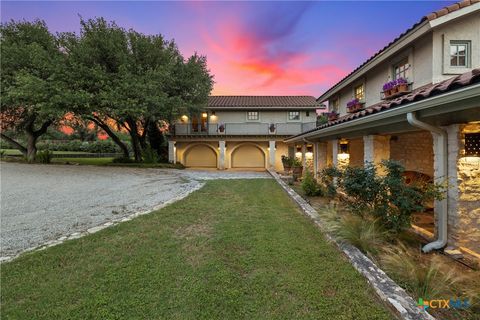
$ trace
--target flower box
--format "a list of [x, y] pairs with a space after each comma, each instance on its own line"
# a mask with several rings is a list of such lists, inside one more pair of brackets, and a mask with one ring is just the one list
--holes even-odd
[[333, 111], [331, 112], [330, 112], [326, 114], [328, 118], [328, 121], [333, 121], [338, 119], [339, 114], [337, 112]]
[[387, 99], [393, 98], [409, 92], [409, 90], [408, 81], [404, 78], [401, 78], [388, 82], [383, 85], [383, 90], [384, 98]]
[[354, 113], [359, 111], [363, 109], [363, 105], [359, 100], [355, 98], [347, 103], [347, 109], [348, 113]]

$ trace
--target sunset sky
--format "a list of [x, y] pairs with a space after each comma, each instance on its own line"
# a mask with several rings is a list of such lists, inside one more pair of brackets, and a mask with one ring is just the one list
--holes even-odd
[[191, 55], [194, 51], [207, 56], [209, 67], [216, 78], [213, 94], [238, 95], [284, 95], [297, 94], [318, 96], [369, 57], [430, 12], [450, 4], [455, 1], [398, 1], [386, 2], [376, 1], [260, 2], [111, 2], [103, 1], [75, 2], [71, 1], [57, 2], [40, 1], [32, 2], [1, 2], [1, 16], [2, 22], [12, 19], [32, 20], [37, 18], [45, 20], [52, 32], [79, 31], [79, 15], [85, 18], [102, 16], [125, 28], [131, 28], [147, 34], [161, 33], [168, 39], [175, 39], [184, 56]]

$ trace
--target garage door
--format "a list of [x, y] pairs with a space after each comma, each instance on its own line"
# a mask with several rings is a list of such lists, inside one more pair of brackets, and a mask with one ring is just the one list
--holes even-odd
[[209, 147], [205, 145], [197, 145], [188, 150], [185, 157], [185, 165], [188, 167], [206, 167], [217, 168], [217, 158], [215, 152]]
[[265, 158], [263, 152], [258, 148], [254, 146], [250, 145], [246, 145], [235, 149], [232, 155], [232, 168], [265, 168]]

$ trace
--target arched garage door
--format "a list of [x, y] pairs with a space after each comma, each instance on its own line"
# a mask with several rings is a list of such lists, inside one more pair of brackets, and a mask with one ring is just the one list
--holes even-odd
[[239, 147], [233, 151], [232, 156], [232, 168], [265, 168], [265, 157], [263, 152], [258, 148], [252, 145], [245, 145]]
[[187, 150], [185, 157], [185, 166], [190, 167], [204, 167], [217, 168], [217, 157], [215, 152], [209, 147], [205, 145], [197, 145]]

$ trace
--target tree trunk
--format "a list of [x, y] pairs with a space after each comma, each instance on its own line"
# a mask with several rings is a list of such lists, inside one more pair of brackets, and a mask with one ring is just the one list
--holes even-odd
[[30, 162], [30, 163], [35, 161], [37, 150], [36, 144], [37, 140], [37, 136], [32, 132], [28, 130], [26, 130], [27, 142], [27, 152], [26, 157], [28, 162]]
[[27, 148], [26, 148], [19, 143], [13, 139], [9, 137], [2, 133], [0, 133], [1, 138], [2, 138], [7, 141], [17, 149], [26, 157], [27, 155]]
[[134, 154], [135, 161], [140, 162], [142, 161], [140, 138], [138, 134], [138, 130], [136, 122], [131, 118], [127, 118], [127, 120], [126, 121], [129, 127], [129, 135], [130, 133], [132, 147]]
[[97, 117], [88, 117], [86, 118], [92, 121], [98, 126], [105, 131], [110, 138], [118, 145], [121, 150], [123, 154], [123, 157], [128, 158], [129, 158], [129, 152], [127, 147], [118, 137], [110, 128], [110, 127], [99, 118]]

